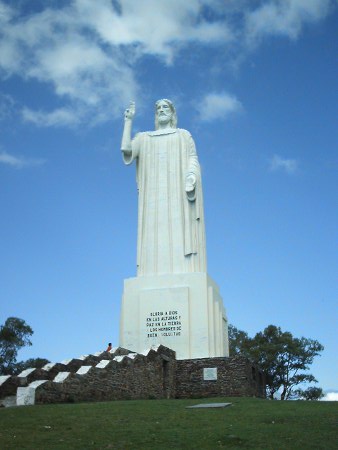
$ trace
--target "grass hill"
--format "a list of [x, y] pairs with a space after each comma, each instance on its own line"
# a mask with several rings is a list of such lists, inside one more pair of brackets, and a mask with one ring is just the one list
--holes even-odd
[[[212, 450], [221, 448], [236, 449], [290, 450], [295, 449], [337, 449], [337, 402], [273, 401], [249, 398], [212, 398], [212, 399], [121, 401], [98, 403], [64, 404], [8, 408], [1, 408], [0, 413], [0, 448], [13, 450], [28, 449], [119, 449], [123, 450], [208, 449]], [[202, 409], [187, 409], [186, 406], [214, 402], [231, 402], [232, 406], [226, 408]]]

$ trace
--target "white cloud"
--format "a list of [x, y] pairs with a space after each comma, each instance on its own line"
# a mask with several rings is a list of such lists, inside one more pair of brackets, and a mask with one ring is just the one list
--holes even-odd
[[320, 400], [325, 401], [338, 401], [338, 392], [327, 392], [323, 398]]
[[76, 4], [80, 15], [84, 17], [89, 16], [90, 25], [100, 36], [106, 42], [112, 45], [139, 45], [143, 54], [157, 55], [170, 62], [177, 43], [182, 44], [192, 41], [197, 41], [203, 43], [217, 42], [232, 39], [232, 32], [227, 23], [219, 21], [207, 22], [200, 13], [203, 5], [216, 3], [212, 1], [190, 0], [186, 3], [181, 0], [172, 0], [168, 2], [160, 2], [156, 0], [123, 0], [120, 4], [121, 14], [117, 14], [107, 1], [103, 2], [102, 9], [98, 9], [96, 4], [90, 0], [77, 0]]
[[[38, 12], [24, 15], [20, 8], [21, 2], [16, 3], [0, 0], [0, 76], [7, 77], [15, 75], [27, 80], [36, 80], [48, 86], [63, 104], [54, 111], [31, 111], [27, 104], [23, 111], [23, 117], [38, 125], [53, 126], [75, 126], [81, 123], [94, 124], [119, 116], [124, 107], [132, 98], [137, 99], [142, 95], [134, 63], [144, 56], [151, 55], [159, 59], [165, 64], [174, 64], [181, 49], [193, 42], [205, 46], [215, 45], [222, 46], [225, 55], [229, 49], [237, 55], [251, 47], [265, 37], [273, 34], [293, 38], [297, 37], [305, 24], [318, 21], [327, 15], [333, 0], [229, 0], [199, 0], [160, 2], [156, 0], [101, 0], [97, 2], [90, 0], [74, 0], [63, 7], [48, 7], [59, 2], [40, 2], [41, 8]], [[209, 114], [225, 115], [240, 106], [233, 97], [227, 96], [217, 102], [210, 97], [209, 101], [213, 108]]]
[[300, 33], [303, 27], [306, 23], [317, 22], [328, 14], [329, 8], [331, 4], [331, 0], [271, 0], [262, 3], [258, 8], [247, 12], [246, 17], [246, 32], [248, 41], [253, 43], [265, 36], [270, 35], [280, 35], [295, 39]]
[[60, 108], [48, 113], [41, 111], [35, 111], [28, 108], [23, 108], [22, 113], [23, 119], [26, 121], [31, 122], [39, 126], [73, 126], [80, 124], [82, 119], [81, 115], [81, 111], [74, 110], [74, 108], [70, 109], [64, 108]]
[[8, 95], [0, 93], [0, 121], [5, 119], [11, 116], [15, 106], [15, 103], [12, 97]]
[[210, 93], [205, 96], [196, 107], [199, 112], [199, 116], [202, 121], [211, 121], [217, 119], [225, 120], [231, 114], [239, 112], [243, 109], [241, 102], [237, 98], [232, 95], [225, 92], [218, 92], [220, 93], [213, 92], [215, 93]]
[[31, 159], [20, 157], [16, 157], [7, 153], [7, 152], [3, 151], [1, 152], [0, 153], [0, 164], [4, 164], [10, 166], [14, 168], [19, 169], [26, 167], [37, 166], [41, 165], [45, 163], [45, 160], [39, 159], [35, 159], [29, 158]]
[[0, 5], [0, 24], [3, 24], [9, 21], [13, 16], [13, 10], [7, 5], [1, 2]]
[[293, 159], [286, 159], [281, 157], [277, 155], [275, 155], [270, 159], [269, 164], [269, 169], [272, 171], [283, 171], [287, 173], [288, 174], [292, 174], [296, 172], [298, 168], [298, 164], [297, 160]]
[[85, 2], [78, 1], [71, 7], [58, 10], [47, 9], [37, 14], [4, 23], [0, 57], [0, 68], [4, 76], [18, 75], [25, 79], [34, 79], [51, 86], [54, 92], [63, 102], [62, 107], [51, 111], [31, 111], [29, 107], [23, 108], [22, 114], [24, 118], [38, 125], [55, 126], [63, 125], [73, 126], [82, 122], [95, 123], [109, 119], [120, 113], [120, 108], [132, 98], [137, 97], [138, 86], [131, 68], [125, 60], [125, 55], [120, 48], [108, 46], [98, 36], [95, 28], [90, 28], [91, 22], [88, 16], [81, 17], [80, 4]]

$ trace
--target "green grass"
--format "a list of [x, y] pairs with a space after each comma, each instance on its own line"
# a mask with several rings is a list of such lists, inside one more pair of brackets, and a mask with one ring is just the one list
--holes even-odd
[[[0, 409], [0, 448], [13, 450], [26, 449], [110, 449], [136, 450], [147, 449], [153, 450], [178, 449], [216, 449], [220, 448], [239, 449], [289, 450], [294, 449], [338, 449], [336, 428], [337, 402], [285, 402], [246, 398], [215, 398], [198, 400], [169, 400], [125, 401], [4, 408]], [[217, 409], [188, 409], [184, 407], [204, 402], [231, 402], [233, 406]]]

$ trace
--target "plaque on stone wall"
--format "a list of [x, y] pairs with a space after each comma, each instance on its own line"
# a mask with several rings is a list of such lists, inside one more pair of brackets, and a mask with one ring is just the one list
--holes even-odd
[[217, 380], [217, 368], [204, 368], [203, 371], [203, 379], [206, 381], [213, 381]]

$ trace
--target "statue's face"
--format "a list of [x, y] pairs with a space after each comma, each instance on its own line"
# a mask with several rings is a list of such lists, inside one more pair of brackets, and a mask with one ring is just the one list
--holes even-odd
[[166, 124], [170, 123], [173, 113], [170, 106], [167, 102], [161, 100], [157, 105], [156, 112], [157, 117], [160, 124]]

